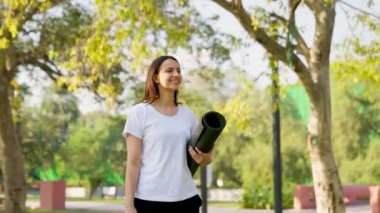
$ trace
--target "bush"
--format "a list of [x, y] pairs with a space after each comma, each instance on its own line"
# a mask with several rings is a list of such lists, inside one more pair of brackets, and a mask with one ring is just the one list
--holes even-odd
[[245, 208], [266, 209], [270, 209], [273, 205], [273, 201], [271, 198], [273, 197], [271, 188], [260, 185], [256, 185], [252, 184], [247, 187], [243, 187], [244, 193], [243, 191], [242, 207]]
[[[271, 187], [260, 185], [251, 184], [249, 187], [245, 187], [243, 188], [244, 192], [243, 191], [242, 206], [243, 208], [264, 209], [273, 209], [274, 207], [274, 195], [273, 188]], [[293, 208], [293, 193], [294, 185], [291, 184], [283, 188], [282, 193], [282, 205], [283, 209], [288, 209]]]

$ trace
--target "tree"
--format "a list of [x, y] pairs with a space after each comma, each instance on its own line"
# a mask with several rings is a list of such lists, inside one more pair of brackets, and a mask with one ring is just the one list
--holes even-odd
[[[299, 78], [306, 90], [310, 100], [311, 106], [311, 112], [308, 124], [308, 132], [307, 141], [312, 167], [313, 180], [316, 196], [317, 212], [343, 212], [345, 211], [339, 174], [332, 150], [331, 139], [331, 109], [329, 76], [331, 43], [334, 26], [336, 1], [332, 0], [328, 1], [324, 0], [306, 0], [302, 2], [311, 10], [315, 18], [315, 28], [314, 37], [310, 47], [305, 41], [295, 23], [295, 13], [301, 1], [294, 0], [290, 1], [287, 7], [288, 17], [273, 12], [271, 13], [262, 8], [259, 8], [251, 13], [245, 9], [241, 0], [228, 1], [224, 0], [211, 0], [232, 14], [240, 23], [249, 36], [260, 44], [276, 59], [286, 64], [290, 64], [292, 68]], [[277, 36], [274, 35], [274, 31], [287, 40], [278, 41]], [[278, 29], [272, 29], [275, 22]]]
[[[51, 78], [56, 79], [60, 70], [58, 70], [49, 54], [52, 50], [63, 50], [75, 43], [75, 37], [79, 35], [81, 27], [83, 27], [81, 17], [78, 17], [81, 13], [69, 4], [63, 5], [64, 1], [55, 1], [3, 1], [0, 5], [0, 14], [1, 20], [0, 33], [0, 108], [3, 113], [1, 120], [0, 131], [0, 142], [3, 156], [2, 169], [4, 175], [5, 191], [4, 212], [25, 212], [26, 186], [21, 143], [16, 136], [16, 129], [13, 121], [11, 104], [13, 93], [12, 84], [21, 66], [31, 66], [38, 67], [46, 72]], [[55, 17], [47, 10], [62, 3], [63, 12], [62, 19]]]
[[[271, 92], [270, 87], [263, 89], [256, 89], [252, 81], [248, 76], [244, 76], [244, 80], [239, 83], [243, 86], [233, 98], [229, 99], [225, 105], [221, 108], [217, 107], [220, 112], [225, 115], [228, 122], [215, 155], [213, 162], [213, 166], [215, 177], [220, 178], [227, 182], [234, 181], [236, 186], [242, 184], [244, 190], [242, 203], [243, 207], [250, 208], [273, 208], [273, 176], [271, 168], [272, 159], [271, 156], [271, 134]], [[281, 120], [283, 130], [281, 135], [282, 153], [284, 189], [283, 204], [284, 208], [291, 208], [292, 204], [294, 185], [298, 183], [305, 183], [311, 179], [310, 167], [305, 144], [302, 139], [306, 134], [306, 129], [292, 97], [287, 97], [282, 101], [281, 108], [282, 116]], [[236, 156], [232, 160], [230, 156]], [[292, 90], [288, 89], [287, 93]]]
[[62, 91], [58, 91], [54, 88], [48, 88], [44, 96], [44, 98], [40, 107], [24, 107], [22, 111], [21, 121], [22, 145], [23, 151], [25, 158], [25, 166], [27, 174], [33, 174], [37, 168], [43, 167], [48, 168], [54, 167], [55, 163], [55, 156], [63, 144], [67, 141], [69, 124], [75, 122], [80, 113], [77, 104], [77, 99], [73, 94]]
[[[124, 1], [120, 0], [102, 1], [86, 4], [82, 2], [65, 0], [30, 1], [18, 0], [5, 0], [0, 3], [0, 109], [2, 113], [0, 124], [0, 145], [3, 156], [2, 165], [2, 170], [4, 174], [5, 190], [4, 210], [8, 213], [25, 212], [26, 187], [21, 144], [16, 138], [16, 128], [13, 119], [11, 104], [13, 93], [12, 83], [21, 68], [32, 72], [37, 68], [41, 70], [58, 85], [70, 91], [80, 88], [86, 88], [95, 93], [109, 105], [117, 100], [117, 96], [123, 91], [123, 84], [134, 80], [130, 74], [134, 70], [142, 71], [141, 67], [154, 56], [184, 47], [197, 51], [200, 48], [211, 48], [216, 53], [225, 52], [217, 37], [213, 37], [212, 28], [190, 15], [189, 5], [179, 0], [178, 4], [165, 1], [148, 0], [144, 1]], [[207, 42], [203, 42], [202, 38], [208, 38]]]
[[89, 114], [83, 115], [79, 118], [77, 122], [70, 125], [70, 135], [67, 142], [63, 146], [60, 152], [61, 159], [66, 168], [71, 168], [70, 171], [63, 171], [66, 173], [73, 172], [79, 175], [80, 181], [87, 180], [90, 185], [90, 198], [98, 186], [104, 184], [107, 172], [116, 172], [120, 175], [123, 175], [125, 170], [125, 149], [123, 139], [120, 128], [125, 123], [124, 118], [120, 117], [114, 117], [102, 112], [94, 112]]

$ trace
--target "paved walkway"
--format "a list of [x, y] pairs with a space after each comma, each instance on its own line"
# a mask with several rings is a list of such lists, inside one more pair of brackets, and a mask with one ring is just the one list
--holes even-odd
[[[119, 212], [119, 213], [123, 212], [123, 204], [117, 203], [98, 202], [80, 201], [66, 201], [66, 209], [82, 209], [93, 210], [101, 212], [101, 211], [114, 212]], [[275, 210], [260, 210], [244, 209], [228, 208], [212, 207], [208, 207], [208, 213], [271, 213]], [[354, 205], [346, 207], [346, 213], [371, 213], [369, 205], [362, 204], [364, 205]], [[283, 210], [284, 213], [314, 213], [317, 211], [313, 210]], [[29, 208], [36, 209], [34, 208], [39, 208], [40, 204], [39, 201], [27, 201], [26, 204]]]

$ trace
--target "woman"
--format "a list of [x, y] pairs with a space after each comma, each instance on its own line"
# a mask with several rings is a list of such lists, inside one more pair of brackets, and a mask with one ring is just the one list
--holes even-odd
[[178, 91], [182, 80], [181, 69], [178, 60], [171, 56], [160, 56], [153, 61], [149, 67], [145, 84], [145, 94], [142, 102], [132, 107], [123, 132], [127, 145], [126, 192], [126, 200], [125, 213], [165, 212], [192, 213], [198, 213], [202, 202], [199, 196], [190, 171], [187, 165], [186, 149], [196, 162], [201, 165], [208, 165], [211, 161], [213, 150], [208, 153], [204, 153], [197, 148], [189, 147], [188, 151], [185, 146], [198, 125], [198, 120], [190, 109], [178, 103]]

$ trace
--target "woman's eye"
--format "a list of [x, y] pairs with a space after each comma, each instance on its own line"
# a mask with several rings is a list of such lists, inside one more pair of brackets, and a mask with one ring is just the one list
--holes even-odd
[[181, 74], [181, 70], [169, 69], [164, 72], [170, 73], [177, 72], [179, 74]]

